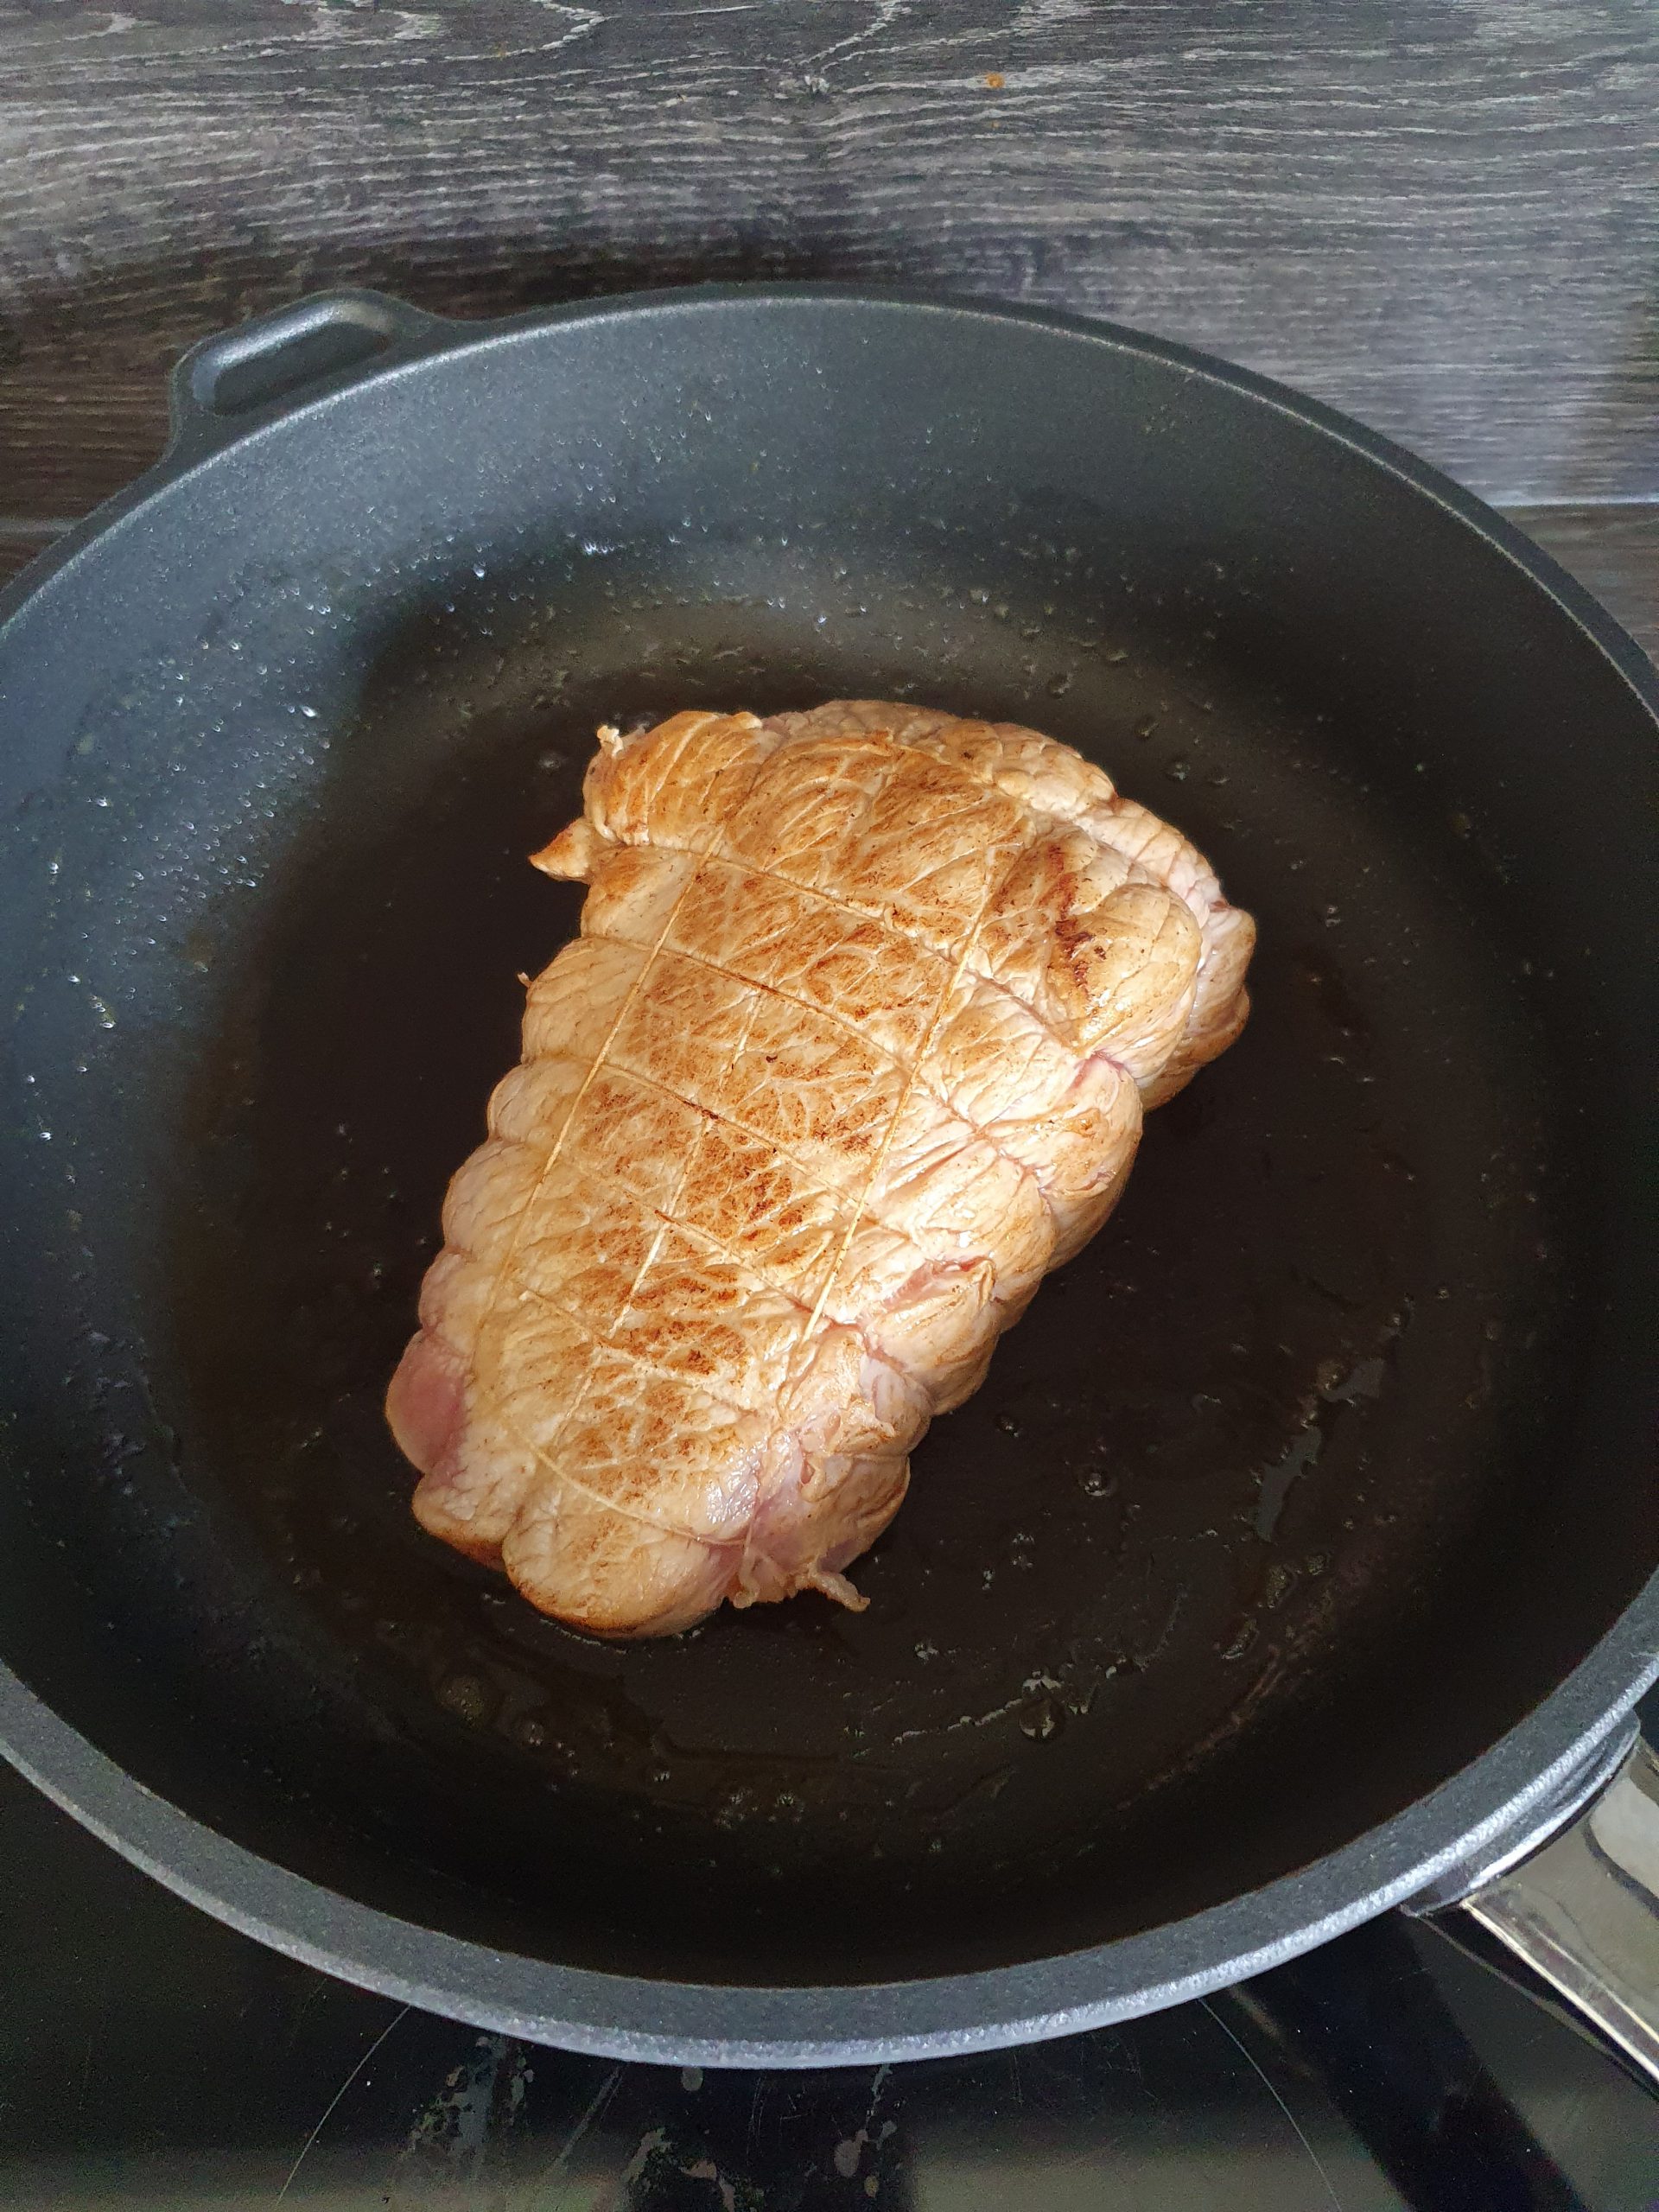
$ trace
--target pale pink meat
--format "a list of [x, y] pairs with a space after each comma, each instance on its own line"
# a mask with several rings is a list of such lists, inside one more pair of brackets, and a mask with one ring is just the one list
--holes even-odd
[[1145, 1108], [1167, 1098], [1243, 1027], [1253, 928], [1192, 846], [1068, 747], [1027, 730], [877, 702], [841, 702], [770, 719], [686, 712], [629, 740], [602, 730], [579, 819], [535, 859], [548, 873], [588, 882], [581, 933], [529, 987], [522, 1059], [490, 1100], [488, 1139], [455, 1175], [413, 1338], [387, 1397], [392, 1431], [421, 1475], [413, 1509], [429, 1531], [505, 1573], [541, 1611], [604, 1636], [670, 1634], [712, 1611], [813, 1589], [858, 1606], [843, 1570], [882, 1530], [905, 1496], [910, 1452], [932, 1416], [966, 1398], [1046, 1271], [1075, 1253], [1106, 1217], [1132, 1163]]

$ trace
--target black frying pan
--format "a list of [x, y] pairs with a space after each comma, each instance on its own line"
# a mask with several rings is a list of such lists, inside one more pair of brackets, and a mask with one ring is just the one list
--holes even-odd
[[[1325, 410], [1179, 348], [1061, 319], [804, 288], [672, 294], [462, 327], [365, 294], [321, 298], [200, 347], [180, 372], [168, 459], [0, 599], [0, 1001], [6, 1008], [0, 1734], [17, 1763], [124, 1851], [210, 1909], [330, 1969], [483, 2023], [626, 2056], [788, 2063], [960, 2048], [1064, 2031], [1213, 1987], [1402, 1899], [1446, 1897], [1568, 1812], [1618, 1756], [1659, 1644], [1659, 1498], [1652, 1469], [1655, 679], [1633, 645], [1532, 546], [1455, 488]], [[380, 1409], [451, 1172], [477, 1138], [489, 1084], [516, 1057], [521, 985], [575, 927], [578, 900], [523, 861], [573, 813], [594, 725], [700, 703], [770, 710], [852, 692], [1030, 721], [1078, 746], [1198, 840], [1262, 929], [1247, 1035], [1154, 1122], [1119, 1215], [1003, 1345], [985, 1389], [929, 1434], [901, 1516], [860, 1571], [867, 1615], [802, 1599], [632, 1649], [585, 1641], [420, 1534]]]

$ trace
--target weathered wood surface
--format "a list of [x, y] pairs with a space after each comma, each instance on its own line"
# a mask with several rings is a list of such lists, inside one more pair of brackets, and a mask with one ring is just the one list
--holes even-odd
[[366, 281], [458, 312], [486, 312], [613, 287], [702, 276], [816, 275], [919, 283], [1082, 308], [1189, 340], [1286, 378], [1388, 430], [1491, 496], [1512, 501], [1659, 496], [1659, 17], [1648, 0], [427, 0], [412, 6], [294, 0], [0, 0], [0, 518], [75, 513], [141, 467], [158, 442], [162, 365], [200, 333], [325, 283]]
[[829, 276], [931, 284], [1084, 309], [1179, 336], [1281, 376], [1374, 422], [1494, 498], [1532, 505], [1521, 518], [1652, 648], [1659, 645], [1659, 509], [1595, 503], [1659, 498], [1659, 17], [1646, 0], [1360, 0], [1338, 10], [1299, 0], [429, 0], [422, 6], [312, 0], [0, 0], [0, 575], [152, 459], [162, 438], [164, 365], [200, 334], [330, 282], [373, 283], [454, 313], [486, 314], [605, 289], [709, 276]]

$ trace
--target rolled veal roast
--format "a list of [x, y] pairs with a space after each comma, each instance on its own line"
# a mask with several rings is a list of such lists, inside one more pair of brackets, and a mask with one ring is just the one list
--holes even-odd
[[688, 711], [629, 739], [607, 728], [586, 779], [585, 813], [535, 859], [546, 872], [588, 884], [580, 934], [529, 987], [521, 1061], [490, 1100], [487, 1137], [451, 1184], [416, 1334], [390, 1388], [388, 1418], [421, 1479], [413, 1508], [429, 1531], [505, 1573], [544, 1612], [606, 1636], [670, 1634], [713, 1610], [813, 1590], [860, 1605], [843, 1570], [886, 1527], [906, 1493], [909, 1453], [933, 1416], [969, 1396], [1045, 1273], [1073, 1255], [1106, 1218], [1132, 1164], [1145, 1109], [1167, 1098], [1240, 1031], [1253, 929], [1193, 847], [1067, 747], [1021, 728], [861, 701], [767, 718]]

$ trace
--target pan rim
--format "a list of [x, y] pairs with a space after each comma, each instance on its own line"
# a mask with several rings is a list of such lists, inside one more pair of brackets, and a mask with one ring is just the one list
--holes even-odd
[[1429, 1895], [1436, 1905], [1460, 1893], [1459, 1873], [1516, 1857], [1576, 1811], [1587, 1770], [1601, 1773], [1630, 1707], [1659, 1677], [1644, 1619], [1659, 1613], [1659, 1573], [1553, 1696], [1489, 1750], [1428, 1795], [1306, 1867], [1180, 1920], [1084, 1949], [963, 1974], [826, 1986], [715, 1986], [551, 1964], [448, 1935], [334, 1891], [224, 1836], [125, 1773], [0, 1663], [0, 1749], [22, 1775], [92, 1834], [188, 1904], [304, 1965], [422, 2010], [523, 2039], [625, 2062], [722, 2068], [875, 2064], [970, 2053], [1081, 2033], [1201, 1997], [1282, 1963], [1394, 1907]]
[[[1541, 587], [1611, 664], [1659, 728], [1659, 669], [1605, 607], [1541, 546], [1491, 504], [1399, 443], [1325, 402], [1201, 348], [1083, 314], [922, 288], [799, 279], [792, 282], [727, 282], [651, 288], [528, 309], [501, 317], [423, 316], [434, 334], [417, 351], [320, 378], [307, 397], [252, 410], [207, 451], [183, 446], [175, 429], [156, 461], [51, 541], [0, 589], [0, 648], [10, 623], [35, 595], [86, 549], [149, 500], [221, 463], [226, 456], [302, 417], [322, 413], [360, 391], [414, 375], [436, 358], [534, 339], [543, 331], [645, 314], [715, 312], [759, 306], [841, 307], [1026, 327], [1164, 364], [1271, 407], [1391, 474], [1455, 518]], [[304, 295], [296, 307], [332, 300], [402, 302], [357, 287]]]
[[[716, 1986], [598, 1973], [499, 1952], [340, 1896], [218, 1833], [127, 1774], [0, 1663], [0, 1750], [57, 1805], [181, 1897], [289, 1955], [404, 2001], [495, 2030], [620, 2059], [723, 2066], [846, 2064], [964, 2052], [1069, 2034], [1197, 1997], [1307, 1949], [1554, 1821], [1566, 1792], [1659, 1674], [1659, 1573], [1548, 1697], [1498, 1741], [1433, 1790], [1305, 1868], [1160, 1928], [1077, 1952], [953, 1976], [821, 1988]], [[0, 651], [16, 617], [115, 525], [247, 443], [450, 354], [534, 341], [546, 329], [638, 315], [795, 307], [931, 315], [1022, 327], [1169, 365], [1272, 407], [1427, 497], [1528, 576], [1601, 654], [1659, 727], [1659, 675], [1608, 613], [1518, 529], [1437, 470], [1325, 404], [1198, 350], [1087, 317], [899, 288], [805, 283], [671, 288], [601, 298], [486, 321], [433, 319], [433, 340], [418, 353], [327, 381], [302, 401], [249, 422], [210, 452], [169, 450], [153, 468], [63, 535], [0, 594]]]

